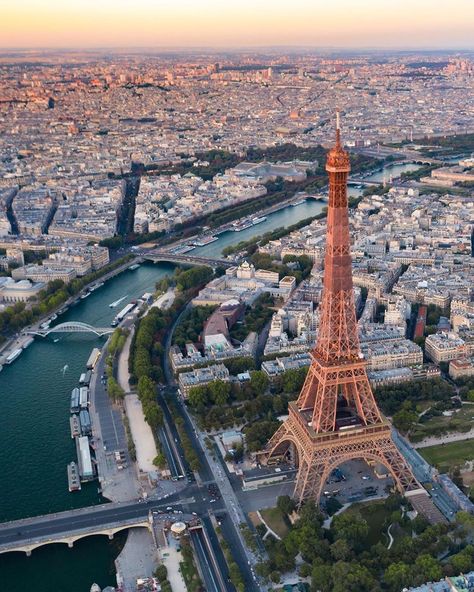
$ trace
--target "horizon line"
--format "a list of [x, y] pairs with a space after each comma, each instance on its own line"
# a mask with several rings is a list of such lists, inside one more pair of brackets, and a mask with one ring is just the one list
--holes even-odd
[[270, 44], [268, 45], [196, 45], [192, 46], [174, 45], [84, 45], [58, 46], [0, 46], [0, 51], [56, 51], [60, 50], [64, 51], [87, 50], [92, 51], [121, 50], [125, 49], [132, 50], [182, 50], [186, 51], [199, 50], [210, 50], [214, 51], [221, 50], [283, 49], [318, 50], [346, 50], [355, 51], [359, 50], [372, 51], [411, 51], [415, 50], [434, 51], [474, 51], [474, 44], [470, 46], [433, 46], [429, 45], [413, 46], [408, 45], [392, 46], [386, 46], [370, 45], [364, 46], [352, 45], [354, 46], [326, 45], [287, 44], [277, 45]]

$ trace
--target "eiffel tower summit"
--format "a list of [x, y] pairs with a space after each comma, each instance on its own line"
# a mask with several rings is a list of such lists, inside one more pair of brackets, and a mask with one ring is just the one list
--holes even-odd
[[357, 458], [382, 464], [389, 470], [399, 491], [407, 495], [426, 494], [392, 440], [391, 427], [378, 408], [366, 373], [366, 363], [360, 350], [353, 289], [347, 190], [347, 180], [350, 169], [349, 155], [342, 147], [340, 137], [339, 114], [337, 112], [336, 143], [327, 156], [326, 168], [329, 178], [329, 189], [323, 293], [320, 308], [320, 324], [316, 345], [311, 355], [312, 361], [305, 383], [297, 400], [289, 403], [289, 417], [280, 427], [268, 443], [262, 455], [262, 460], [267, 463], [288, 457], [298, 465], [294, 497], [299, 504], [308, 499], [319, 501], [324, 485], [333, 470], [344, 462]]

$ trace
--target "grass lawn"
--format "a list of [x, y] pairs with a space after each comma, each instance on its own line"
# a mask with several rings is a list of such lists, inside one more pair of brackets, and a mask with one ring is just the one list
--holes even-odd
[[281, 537], [284, 537], [287, 533], [289, 529], [280, 510], [277, 508], [270, 508], [259, 511], [266, 523], [275, 533]]
[[346, 513], [359, 513], [367, 522], [369, 526], [368, 540], [371, 545], [375, 545], [379, 541], [386, 545], [387, 541], [386, 530], [385, 524], [386, 520], [390, 518], [390, 513], [385, 508], [382, 500], [375, 500], [371, 502], [364, 502], [351, 505], [346, 511]]
[[474, 460], [474, 440], [471, 439], [462, 441], [449, 443], [418, 449], [418, 452], [431, 464], [435, 466], [440, 470], [445, 470], [457, 465], [462, 466], [466, 460]]

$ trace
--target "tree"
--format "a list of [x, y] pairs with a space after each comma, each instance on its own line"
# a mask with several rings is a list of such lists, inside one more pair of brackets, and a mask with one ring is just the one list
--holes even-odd
[[369, 528], [367, 523], [359, 513], [343, 513], [334, 517], [331, 527], [335, 535], [336, 540], [339, 539], [345, 539], [350, 547], [355, 550], [360, 550], [365, 547]]
[[279, 496], [277, 500], [277, 508], [284, 514], [288, 515], [292, 513], [296, 508], [296, 503], [290, 496], [286, 495], [284, 496]]
[[279, 426], [281, 422], [270, 420], [265, 420], [263, 421], [255, 422], [244, 430], [248, 450], [252, 452], [260, 450], [263, 446], [271, 437]]
[[411, 568], [406, 564], [402, 562], [397, 562], [388, 566], [384, 573], [384, 581], [392, 592], [399, 592], [403, 589], [411, 584], [413, 577]]
[[312, 572], [311, 577], [311, 592], [330, 592], [333, 590], [332, 585], [333, 580], [332, 577], [333, 570], [331, 565], [324, 564], [321, 560], [316, 560], [313, 564]]
[[199, 409], [205, 407], [210, 403], [208, 390], [207, 386], [197, 386], [190, 388], [188, 396], [188, 403], [193, 407]]
[[330, 547], [331, 556], [337, 561], [341, 560], [345, 561], [351, 558], [352, 554], [351, 548], [345, 539], [337, 539]]
[[230, 396], [231, 391], [231, 387], [230, 383], [219, 380], [215, 380], [208, 384], [208, 391], [211, 398], [216, 405], [223, 406], [226, 404]]
[[155, 570], [154, 575], [158, 580], [160, 583], [167, 579], [167, 569], [165, 565], [164, 564], [160, 564]]
[[275, 570], [270, 573], [270, 578], [273, 583], [279, 583], [280, 581], [280, 573], [277, 571]]
[[143, 410], [146, 422], [149, 424], [152, 429], [156, 429], [163, 425], [164, 418], [163, 417], [163, 412], [161, 408], [156, 401], [146, 401], [143, 405]]
[[364, 566], [354, 562], [350, 563], [339, 561], [333, 567], [333, 592], [375, 592], [380, 589], [377, 582], [368, 569]]
[[166, 467], [166, 461], [167, 463], [165, 456], [161, 451], [153, 460], [153, 464], [158, 468], [163, 469]]
[[438, 561], [431, 556], [427, 554], [423, 554], [418, 556], [415, 562], [415, 569], [421, 582], [432, 581], [437, 581], [441, 579], [442, 575], [442, 570], [440, 565]]
[[299, 369], [294, 369], [288, 370], [283, 374], [282, 378], [283, 388], [284, 392], [292, 394], [300, 391], [302, 387], [306, 377], [309, 368], [301, 368]]
[[259, 371], [255, 370], [250, 373], [251, 376], [250, 385], [255, 394], [263, 394], [267, 389], [269, 384], [269, 380], [267, 375], [263, 371]]
[[154, 401], [156, 396], [155, 388], [155, 384], [152, 379], [148, 376], [140, 376], [137, 387], [138, 397], [143, 404], [145, 401]]
[[342, 504], [338, 501], [338, 499], [334, 497], [330, 497], [326, 502], [326, 509], [327, 513], [331, 516], [336, 513], [336, 512], [342, 508]]
[[408, 432], [411, 427], [418, 419], [418, 415], [413, 409], [411, 401], [406, 401], [403, 405], [401, 410], [393, 415], [393, 424], [401, 431], [405, 433]]
[[123, 399], [125, 394], [123, 390], [113, 376], [109, 376], [107, 380], [107, 388], [108, 394], [111, 399], [116, 402]]
[[467, 573], [473, 569], [474, 559], [474, 547], [471, 545], [469, 545], [460, 552], [450, 557], [449, 561], [453, 568], [455, 573]]
[[420, 534], [424, 532], [429, 525], [429, 523], [425, 517], [419, 514], [414, 519], [411, 523], [411, 525], [413, 530], [416, 534]]
[[305, 578], [310, 576], [312, 571], [311, 565], [307, 563], [303, 563], [299, 568], [298, 573], [300, 577]]

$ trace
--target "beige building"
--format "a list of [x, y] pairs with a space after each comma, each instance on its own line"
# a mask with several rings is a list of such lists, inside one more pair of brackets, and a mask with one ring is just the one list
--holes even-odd
[[0, 283], [0, 300], [6, 303], [26, 302], [38, 294], [39, 291], [44, 287], [44, 283], [33, 283], [27, 279], [21, 280], [16, 282], [10, 278], [2, 278], [10, 281], [6, 282]]
[[27, 279], [36, 282], [42, 282], [46, 283], [50, 281], [61, 280], [68, 283], [78, 275], [74, 269], [61, 267], [56, 269], [42, 265], [28, 265], [12, 270], [12, 279], [19, 280]]
[[466, 354], [466, 346], [464, 341], [454, 333], [436, 333], [427, 337], [425, 343], [425, 353], [434, 363], [447, 362], [462, 357]]
[[361, 350], [367, 362], [367, 367], [368, 371], [385, 370], [410, 366], [418, 365], [423, 363], [423, 352], [420, 347], [411, 341], [405, 339], [401, 339], [397, 341], [381, 342], [371, 342], [361, 343]]
[[474, 358], [461, 358], [450, 361], [449, 366], [449, 374], [452, 379], [455, 380], [462, 377], [469, 377], [474, 376]]

